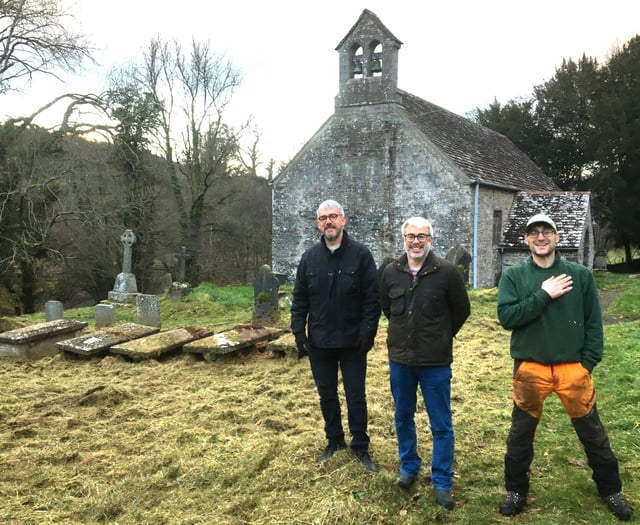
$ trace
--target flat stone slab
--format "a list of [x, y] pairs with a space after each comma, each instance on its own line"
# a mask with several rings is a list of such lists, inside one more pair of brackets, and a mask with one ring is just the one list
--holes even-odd
[[155, 358], [181, 347], [186, 344], [198, 339], [210, 336], [214, 332], [213, 328], [201, 327], [185, 327], [165, 331], [137, 339], [115, 345], [110, 348], [110, 353], [125, 355], [133, 359], [138, 359]]
[[240, 325], [233, 328], [189, 343], [184, 345], [183, 351], [190, 353], [197, 353], [202, 354], [205, 360], [212, 361], [218, 356], [227, 354], [265, 342], [276, 339], [284, 333], [284, 330], [270, 327], [266, 327], [251, 325]]
[[86, 356], [92, 356], [106, 352], [113, 346], [128, 341], [133, 340], [156, 333], [161, 329], [154, 327], [132, 323], [123, 323], [121, 324], [112, 326], [101, 329], [85, 335], [59, 342], [57, 346], [59, 350]]
[[10, 357], [34, 359], [59, 353], [56, 343], [75, 336], [86, 327], [88, 323], [74, 320], [58, 319], [0, 333], [0, 357]]

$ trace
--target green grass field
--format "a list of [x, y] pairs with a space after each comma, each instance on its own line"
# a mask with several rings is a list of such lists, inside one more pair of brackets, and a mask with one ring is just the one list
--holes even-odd
[[[118, 356], [72, 360], [60, 355], [31, 362], [1, 361], [0, 371], [0, 523], [27, 524], [306, 524], [331, 525], [453, 523], [474, 525], [500, 523], [557, 525], [617, 523], [597, 496], [584, 453], [558, 400], [550, 397], [538, 431], [529, 505], [524, 513], [513, 519], [502, 518], [496, 510], [503, 493], [502, 464], [511, 411], [509, 336], [498, 324], [495, 313], [496, 289], [470, 291], [472, 315], [456, 340], [452, 401], [456, 434], [455, 510], [449, 512], [436, 507], [429, 480], [430, 433], [423, 405], [418, 410], [419, 450], [427, 467], [411, 490], [404, 491], [395, 485], [398, 466], [385, 344], [386, 324], [383, 320], [369, 360], [368, 395], [372, 456], [382, 468], [376, 475], [365, 470], [349, 451], [341, 451], [320, 469], [314, 464], [325, 444], [317, 396], [307, 360], [298, 360], [290, 333], [273, 343], [287, 352], [283, 359], [267, 349], [207, 362], [182, 352], [160, 360], [133, 362]], [[605, 359], [594, 371], [600, 413], [620, 462], [626, 497], [634, 503], [640, 502], [640, 350], [640, 279], [622, 275], [598, 274], [599, 289], [608, 296]], [[251, 321], [252, 290], [247, 287], [222, 289], [207, 284], [183, 302], [161, 300], [163, 327], [213, 325], [219, 330]], [[64, 316], [92, 322], [93, 308], [66, 311]], [[135, 308], [117, 307], [117, 320], [134, 320]], [[42, 321], [41, 315], [19, 319], [25, 323]], [[282, 326], [288, 326], [288, 310], [283, 307]]]

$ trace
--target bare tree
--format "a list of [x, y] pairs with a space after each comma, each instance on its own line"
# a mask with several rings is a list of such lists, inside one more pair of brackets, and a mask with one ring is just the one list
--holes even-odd
[[19, 88], [15, 86], [16, 81], [25, 79], [30, 83], [36, 74], [46, 74], [59, 78], [56, 72], [60, 70], [75, 71], [85, 58], [91, 59], [91, 50], [84, 36], [69, 29], [64, 22], [73, 23], [73, 16], [64, 9], [58, 0], [0, 0], [0, 94]]
[[264, 163], [260, 160], [262, 156], [259, 146], [262, 135], [262, 131], [257, 126], [253, 126], [250, 130], [251, 137], [251, 141], [247, 146], [240, 148], [239, 158], [242, 166], [248, 175], [257, 176], [258, 167]]
[[21, 308], [29, 314], [35, 309], [37, 274], [49, 262], [62, 266], [64, 257], [50, 241], [52, 229], [58, 224], [80, 219], [84, 212], [65, 206], [64, 198], [69, 188], [70, 167], [65, 158], [60, 137], [42, 130], [32, 129], [25, 131], [6, 123], [1, 129], [0, 139], [3, 149], [0, 161], [0, 214], [2, 221], [0, 232], [0, 271], [3, 285], [14, 293]]
[[185, 52], [177, 41], [168, 42], [158, 37], [151, 41], [143, 53], [143, 65], [139, 70], [137, 78], [142, 91], [151, 93], [160, 109], [160, 134], [155, 145], [160, 149], [167, 163], [170, 183], [177, 203], [181, 233], [181, 244], [185, 245], [194, 256], [189, 263], [198, 265], [198, 254], [202, 252], [203, 217], [207, 208], [225, 202], [229, 197], [218, 182], [240, 165], [239, 152], [240, 135], [248, 124], [234, 128], [225, 122], [227, 108], [241, 82], [241, 75], [225, 56], [212, 52], [209, 44], [193, 40]]

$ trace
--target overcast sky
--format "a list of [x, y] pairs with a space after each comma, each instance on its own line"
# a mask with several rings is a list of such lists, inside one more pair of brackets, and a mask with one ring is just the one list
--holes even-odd
[[67, 78], [66, 85], [36, 78], [33, 86], [21, 95], [2, 96], [0, 116], [26, 114], [63, 92], [101, 92], [105, 71], [141, 55], [141, 48], [156, 34], [170, 39], [210, 41], [213, 52], [226, 54], [244, 75], [243, 85], [235, 95], [231, 117], [239, 122], [252, 114], [263, 133], [262, 148], [266, 160], [271, 157], [279, 161], [291, 158], [333, 112], [338, 86], [338, 54], [335, 49], [365, 8], [375, 13], [381, 21], [403, 44], [399, 53], [399, 88], [462, 115], [477, 107], [486, 108], [495, 98], [502, 103], [531, 94], [533, 87], [551, 78], [565, 57], [576, 60], [584, 53], [604, 61], [614, 45], [620, 46], [640, 32], [640, 2], [636, 0], [370, 0], [325, 0], [316, 3], [299, 0], [113, 0], [103, 3], [92, 0], [76, 0], [70, 10], [76, 13], [84, 31], [98, 50], [95, 56], [101, 67], [84, 73], [82, 78]]

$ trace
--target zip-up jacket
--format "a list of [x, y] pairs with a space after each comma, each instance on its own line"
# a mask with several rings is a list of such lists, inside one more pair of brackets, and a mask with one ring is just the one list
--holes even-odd
[[354, 348], [360, 336], [372, 341], [376, 334], [380, 317], [379, 288], [377, 269], [371, 251], [364, 245], [350, 238], [344, 229], [340, 247], [333, 252], [327, 248], [324, 237], [302, 255], [296, 274], [291, 311], [291, 329], [294, 334], [307, 331], [310, 345], [316, 348]]
[[[499, 285], [497, 301], [498, 319], [504, 328], [511, 331], [510, 356], [518, 360], [533, 361], [544, 364], [553, 364], [567, 362], [580, 362], [590, 373], [603, 356], [603, 334], [601, 310], [594, 278], [590, 270], [582, 265], [568, 261], [557, 253], [555, 260], [550, 268], [539, 267], [531, 259], [526, 263], [508, 268], [502, 275]], [[541, 287], [542, 282], [552, 276], [557, 276], [564, 273], [571, 276], [573, 280], [572, 291], [553, 300]]]
[[395, 260], [384, 269], [381, 281], [381, 303], [383, 312], [389, 320], [387, 342], [389, 357], [391, 361], [410, 366], [425, 366], [448, 365], [453, 361], [453, 339], [470, 314], [470, 304], [466, 288], [461, 275], [454, 265], [438, 257], [430, 250], [422, 267], [414, 278], [408, 266], [406, 254]]

